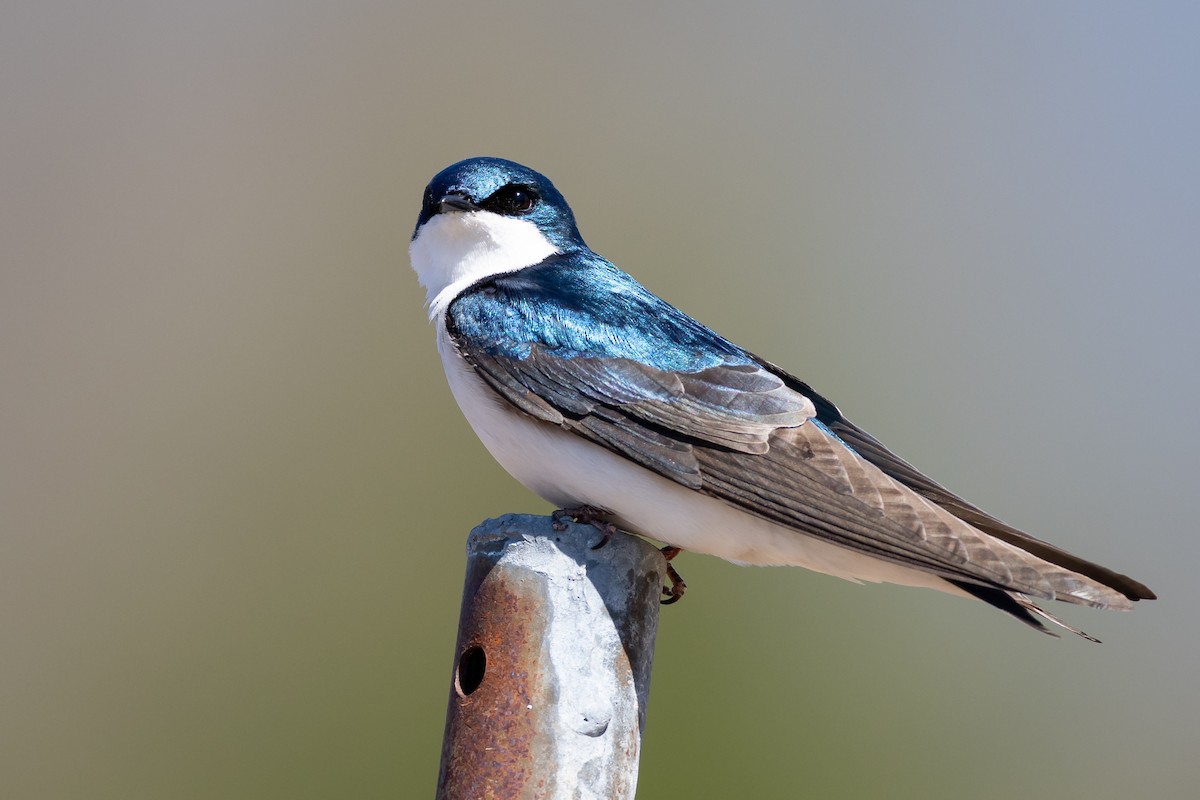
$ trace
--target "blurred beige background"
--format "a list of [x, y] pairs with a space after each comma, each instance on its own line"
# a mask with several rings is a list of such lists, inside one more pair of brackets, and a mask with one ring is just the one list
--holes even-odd
[[642, 798], [1186, 798], [1200, 785], [1200, 644], [1196, 614], [1200, 252], [1200, 13], [1186, 3], [677, 3], [214, 3], [5, 3], [0, 16], [0, 793], [6, 798], [403, 798], [433, 795], [468, 529], [500, 512], [549, 510], [495, 467], [452, 405], [405, 252], [425, 182], [445, 164], [475, 154], [505, 155], [548, 173], [573, 203], [588, 243], [696, 317], [802, 376], [910, 460], [1005, 519], [1146, 581], [1164, 598], [1126, 615], [1057, 608], [1106, 644], [1043, 638], [983, 607], [917, 590], [849, 584], [800, 571], [744, 569], [690, 554], [678, 561], [692, 591], [663, 615], [642, 768]]

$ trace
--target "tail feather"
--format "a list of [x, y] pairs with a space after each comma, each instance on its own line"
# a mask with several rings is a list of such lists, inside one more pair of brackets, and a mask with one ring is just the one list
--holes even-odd
[[1069, 625], [1038, 606], [1022, 594], [963, 581], [952, 580], [948, 581], [970, 595], [989, 604], [998, 609], [1007, 613], [1038, 631], [1057, 638], [1058, 634], [1044, 625], [1043, 621], [1051, 623], [1094, 643], [1100, 643], [1099, 639]]

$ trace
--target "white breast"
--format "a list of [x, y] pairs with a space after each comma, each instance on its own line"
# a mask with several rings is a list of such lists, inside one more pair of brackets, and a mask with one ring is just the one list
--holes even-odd
[[410, 259], [421, 285], [426, 288], [430, 319], [437, 317], [453, 298], [470, 285], [485, 277], [512, 272], [539, 263], [559, 251], [532, 222], [500, 215], [486, 211], [459, 212], [452, 211], [437, 214], [422, 225], [410, 246]]
[[854, 581], [881, 582], [926, 587], [957, 594], [964, 593], [941, 578], [867, 556], [762, 520], [723, 502], [683, 487], [561, 428], [525, 416], [493, 392], [459, 356], [446, 334], [443, 316], [437, 317], [439, 350], [452, 393], [475, 432], [500, 465], [526, 487], [558, 508], [592, 505], [612, 512], [618, 527], [693, 551], [707, 553], [741, 564], [799, 566]]

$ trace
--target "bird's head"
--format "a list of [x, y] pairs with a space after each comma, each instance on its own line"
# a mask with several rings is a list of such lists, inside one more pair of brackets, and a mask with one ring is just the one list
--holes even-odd
[[470, 284], [486, 276], [514, 271], [538, 263], [552, 255], [585, 248], [567, 202], [546, 176], [519, 164], [499, 158], [477, 157], [458, 162], [437, 173], [427, 186], [410, 248], [411, 260], [434, 314]]

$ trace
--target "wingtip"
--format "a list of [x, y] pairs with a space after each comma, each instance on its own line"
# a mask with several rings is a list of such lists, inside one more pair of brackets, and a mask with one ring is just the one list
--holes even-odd
[[1141, 600], [1154, 600], [1158, 599], [1157, 594], [1147, 586], [1131, 579], [1129, 579], [1135, 590], [1134, 594], [1127, 593], [1126, 595], [1130, 600], [1135, 602]]

